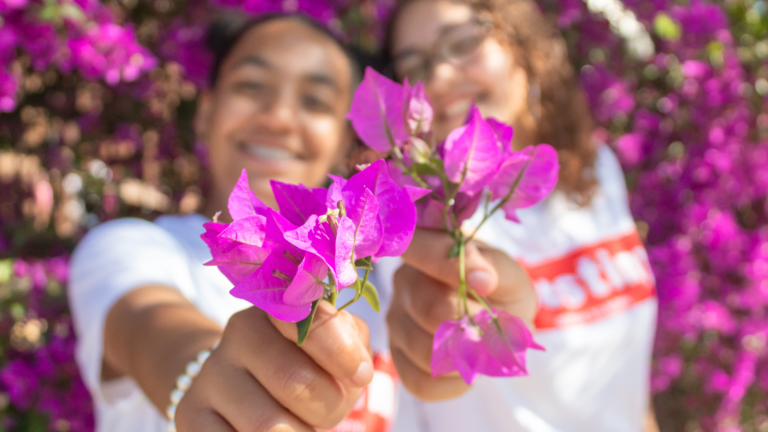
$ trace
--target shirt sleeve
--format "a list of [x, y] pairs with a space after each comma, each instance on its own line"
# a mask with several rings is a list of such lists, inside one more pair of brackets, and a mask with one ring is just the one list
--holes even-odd
[[147, 285], [161, 285], [176, 289], [191, 300], [196, 293], [192, 292], [189, 267], [185, 252], [177, 240], [166, 231], [152, 223], [138, 219], [121, 219], [103, 224], [87, 234], [75, 250], [70, 266], [69, 300], [78, 341], [76, 355], [84, 380], [94, 397], [110, 403], [116, 402], [114, 398], [104, 393], [100, 377], [103, 354], [105, 320], [109, 311], [116, 301], [132, 290]]

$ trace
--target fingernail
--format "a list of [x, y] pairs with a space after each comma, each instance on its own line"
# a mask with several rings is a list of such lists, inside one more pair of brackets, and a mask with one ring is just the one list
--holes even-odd
[[368, 361], [361, 363], [352, 379], [353, 383], [361, 387], [367, 386], [373, 379], [374, 371], [372, 366]]
[[473, 271], [467, 275], [467, 284], [479, 294], [484, 295], [492, 291], [494, 287], [492, 285], [492, 275], [485, 271]]

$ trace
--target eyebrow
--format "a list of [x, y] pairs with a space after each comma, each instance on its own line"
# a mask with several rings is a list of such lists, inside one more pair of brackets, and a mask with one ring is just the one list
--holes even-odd
[[[398, 60], [405, 57], [412, 55], [424, 53], [429, 50], [413, 48], [415, 47], [407, 47], [399, 53], [393, 56], [393, 60]], [[446, 35], [446, 34], [455, 29], [471, 22], [472, 21], [466, 21], [468, 22], [448, 24], [443, 26], [439, 29], [438, 40]]]
[[312, 83], [317, 84], [324, 85], [330, 87], [337, 92], [341, 92], [341, 89], [337, 82], [330, 76], [326, 74], [322, 73], [310, 73], [304, 78]]
[[265, 59], [259, 56], [250, 55], [241, 59], [234, 67], [235, 69], [240, 67], [247, 66], [256, 66], [261, 67], [267, 69], [273, 69], [273, 66]]
[[[314, 84], [324, 85], [330, 87], [337, 92], [341, 92], [341, 89], [338, 83], [329, 75], [322, 73], [310, 73], [303, 77], [303, 78]], [[270, 70], [275, 70], [275, 67], [265, 59], [256, 55], [252, 55], [242, 58], [234, 67], [234, 69], [246, 66], [255, 66]]]

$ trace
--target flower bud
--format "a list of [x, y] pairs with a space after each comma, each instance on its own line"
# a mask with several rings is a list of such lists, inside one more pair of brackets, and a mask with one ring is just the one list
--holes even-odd
[[338, 219], [335, 215], [331, 214], [327, 216], [327, 222], [328, 222], [335, 237], [337, 235], [338, 227]]
[[285, 281], [292, 282], [293, 278], [284, 273], [279, 270], [273, 270], [272, 275], [275, 277]]
[[412, 162], [417, 163], [427, 163], [429, 159], [431, 152], [431, 148], [426, 142], [419, 138], [415, 137], [410, 137], [407, 147], [408, 154], [410, 157]]
[[433, 119], [434, 113], [431, 103], [425, 92], [423, 84], [418, 81], [413, 87], [407, 97], [405, 108], [406, 110], [405, 117], [408, 128], [412, 135], [429, 132], [431, 128], [431, 123]]
[[286, 250], [283, 253], [284, 257], [290, 261], [294, 264], [298, 266], [301, 262], [301, 259], [292, 254], [290, 251]]
[[338, 215], [342, 217], [346, 216], [346, 213], [345, 206], [344, 202], [340, 200], [340, 201], [337, 202], [338, 214]]

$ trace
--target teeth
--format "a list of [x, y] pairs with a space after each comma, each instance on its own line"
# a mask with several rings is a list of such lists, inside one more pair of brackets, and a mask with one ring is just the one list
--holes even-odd
[[296, 157], [293, 153], [280, 149], [255, 145], [245, 145], [244, 149], [248, 153], [261, 159], [276, 161], [282, 161], [291, 160]]

